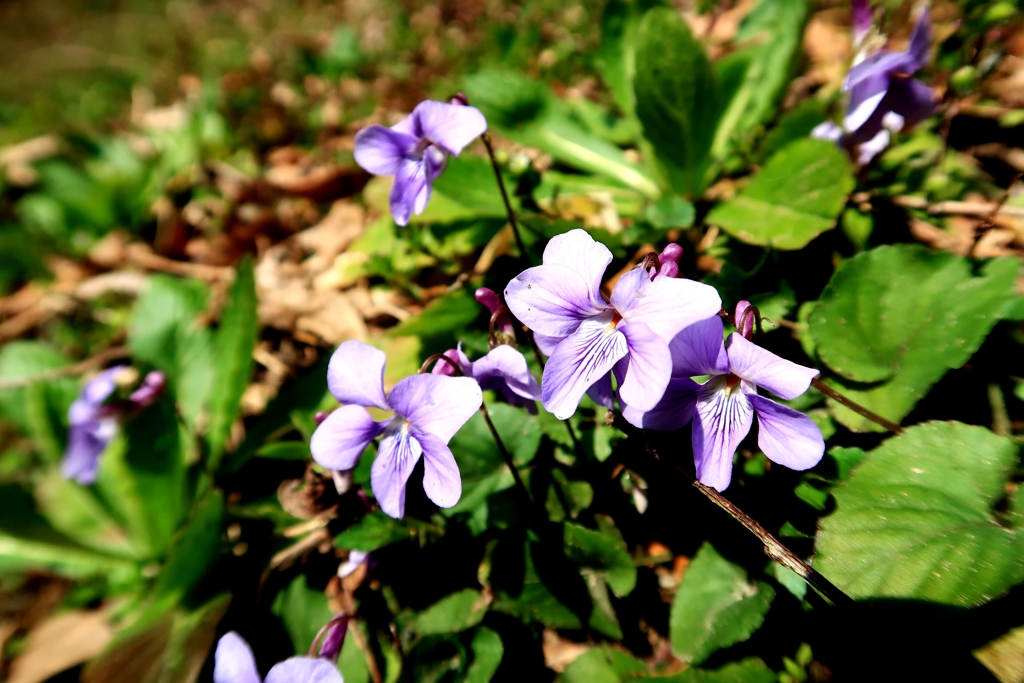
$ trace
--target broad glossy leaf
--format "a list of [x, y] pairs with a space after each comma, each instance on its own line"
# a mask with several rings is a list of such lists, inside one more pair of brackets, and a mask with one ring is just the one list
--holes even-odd
[[693, 559], [674, 598], [670, 618], [670, 634], [673, 650], [680, 659], [697, 665], [717, 650], [745, 640], [760, 627], [775, 595], [774, 591], [766, 582], [749, 582], [745, 570], [721, 557], [709, 543], [705, 543]]
[[185, 422], [194, 430], [198, 427], [200, 414], [207, 401], [216, 373], [213, 340], [210, 330], [197, 324], [197, 319], [204, 312], [209, 291], [205, 285], [195, 280], [173, 278], [162, 274], [149, 277], [147, 288], [137, 300], [128, 326], [128, 345], [135, 360], [151, 364], [169, 375]]
[[185, 468], [184, 444], [173, 405], [165, 396], [126, 423], [123, 434], [113, 441], [100, 460], [97, 484], [99, 492], [141, 549], [152, 557], [162, 556], [177, 531], [186, 511]]
[[485, 627], [481, 627], [475, 631], [470, 645], [473, 653], [473, 660], [466, 672], [465, 683], [487, 683], [492, 679], [500, 664], [504, 654], [504, 647], [498, 633]]
[[720, 110], [718, 83], [703, 48], [673, 8], [653, 8], [646, 13], [641, 21], [636, 38], [636, 69], [634, 83], [637, 115], [643, 126], [644, 136], [651, 145], [662, 167], [669, 186], [679, 194], [699, 195], [704, 188], [709, 155]]
[[648, 673], [648, 668], [644, 663], [630, 655], [608, 646], [590, 649], [571, 662], [557, 679], [557, 683], [617, 683], [628, 680], [633, 680]]
[[742, 59], [743, 71], [741, 81], [729, 100], [716, 131], [712, 154], [717, 159], [721, 159], [732, 150], [737, 139], [741, 139], [773, 115], [776, 103], [789, 81], [794, 59], [798, 52], [807, 13], [807, 0], [760, 0], [742, 22], [735, 39], [738, 44], [749, 45], [745, 49], [732, 53], [721, 61]]
[[358, 522], [336, 535], [334, 540], [337, 547], [353, 550], [372, 551], [387, 545], [412, 538], [417, 531], [406, 521], [396, 520], [379, 511], [374, 511], [364, 517]]
[[849, 192], [854, 188], [854, 179], [849, 160], [834, 144], [823, 140], [803, 139], [790, 144], [772, 156], [738, 195], [714, 208], [707, 216], [707, 222], [720, 227], [738, 240], [751, 244], [769, 246], [784, 250], [801, 249], [820, 233], [833, 227]]
[[1005, 485], [1017, 462], [1017, 446], [1010, 440], [993, 434], [985, 428], [950, 422], [933, 422], [909, 428], [904, 434], [891, 438], [869, 454], [853, 472], [848, 482], [834, 489], [836, 512], [822, 520], [817, 538], [815, 568], [854, 598], [881, 597], [910, 598], [967, 607], [983, 603], [1024, 579], [1024, 540], [1020, 528], [1010, 528], [993, 514], [993, 506], [1003, 497]]
[[323, 591], [308, 587], [306, 574], [300, 574], [293, 579], [291, 583], [278, 593], [271, 606], [271, 612], [281, 619], [290, 638], [296, 655], [306, 655], [320, 628], [334, 616], [328, 604], [328, 600]]
[[486, 614], [490, 601], [489, 597], [485, 596], [480, 592], [472, 589], [465, 589], [449, 595], [425, 609], [417, 615], [414, 628], [419, 635], [453, 634], [470, 628], [478, 624]]
[[257, 303], [252, 259], [247, 254], [238, 265], [235, 281], [230, 290], [223, 311], [219, 327], [214, 338], [215, 372], [216, 380], [210, 390], [209, 401], [210, 414], [207, 438], [210, 448], [210, 466], [214, 471], [219, 464], [233, 423], [239, 412], [241, 399], [252, 373], [253, 359], [252, 355], [258, 335]]
[[208, 570], [216, 561], [224, 509], [224, 495], [219, 489], [213, 489], [194, 505], [189, 517], [177, 535], [168, 553], [168, 558], [159, 577], [155, 591], [158, 595], [167, 594], [185, 597], [192, 588], [200, 582]]
[[563, 532], [566, 552], [567, 556], [575, 562], [604, 572], [610, 588], [617, 597], [624, 597], [632, 591], [636, 584], [637, 571], [621, 534], [609, 517], [597, 516], [599, 530], [593, 530], [574, 523], [565, 523]]
[[692, 666], [680, 673], [671, 676], [636, 679], [637, 683], [689, 683], [773, 683], [778, 680], [777, 676], [760, 658], [747, 658], [738, 662], [734, 662], [715, 670], [699, 669]]
[[[449, 159], [443, 174], [435, 180], [431, 200], [423, 214], [411, 217], [410, 222], [417, 223], [447, 222], [484, 217], [504, 218], [507, 214], [491, 164], [487, 157], [464, 154], [459, 157]], [[515, 185], [510, 175], [504, 174], [506, 187], [510, 189]], [[515, 197], [510, 197], [516, 206]]]
[[[959, 367], [977, 350], [1013, 295], [1019, 263], [1011, 258], [989, 262], [974, 276], [972, 262], [956, 255], [909, 245], [882, 246], [850, 259], [838, 270], [809, 314], [809, 328], [818, 356], [841, 377], [839, 390], [890, 420], [900, 421], [947, 370]], [[849, 410], [833, 405], [835, 417], [850, 428], [861, 431], [881, 429]], [[884, 382], [872, 388], [852, 383]]]

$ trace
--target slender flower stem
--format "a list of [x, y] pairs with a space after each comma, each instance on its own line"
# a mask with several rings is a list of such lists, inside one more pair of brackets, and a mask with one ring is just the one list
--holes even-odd
[[457, 374], [461, 374], [461, 370], [455, 361], [443, 354], [433, 354], [425, 360], [420, 369], [418, 374], [422, 374], [426, 373], [432, 364], [437, 361], [442, 360], [452, 367]]
[[510, 454], [504, 444], [492, 421], [485, 404], [481, 404], [480, 410], [502, 457], [512, 474], [517, 488], [524, 497], [527, 504], [533, 504], [528, 490], [518, 471]]
[[[524, 325], [523, 328], [538, 364], [543, 372], [545, 365], [545, 361], [542, 353], [535, 339], [533, 331]], [[573, 445], [573, 450], [578, 453], [579, 447], [579, 442], [576, 433], [569, 420], [563, 420]]]
[[512, 228], [517, 245], [523, 260], [528, 262], [528, 255], [520, 234], [518, 223], [511, 205], [499, 164], [496, 159], [491, 141], [489, 135], [484, 133], [481, 138], [487, 150], [497, 181], [504, 203], [509, 221]]
[[[667, 464], [684, 477], [709, 500], [726, 512], [760, 540], [764, 547], [764, 552], [773, 560], [793, 571], [816, 590], [833, 605], [852, 604], [852, 599], [790, 550], [754, 519], [741, 510], [717, 491], [701, 483], [688, 471], [674, 462], [662, 457], [658, 450], [647, 440], [644, 447], [656, 460]], [[628, 434], [637, 434], [638, 430], [628, 423], [619, 414], [609, 410], [605, 417], [605, 423], [618, 428]]]
[[373, 683], [382, 683], [382, 676], [372, 651], [358, 628], [354, 624], [351, 630], [352, 637], [357, 646], [363, 654]]
[[811, 386], [832, 399], [849, 408], [860, 415], [884, 427], [888, 430], [896, 434], [901, 434], [905, 431], [901, 426], [882, 417], [855, 402], [831, 388], [817, 377], [811, 380]]
[[413, 683], [412, 674], [407, 665], [405, 654], [397, 628], [392, 621], [389, 626], [392, 635], [395, 648], [399, 656], [402, 676], [405, 683]]

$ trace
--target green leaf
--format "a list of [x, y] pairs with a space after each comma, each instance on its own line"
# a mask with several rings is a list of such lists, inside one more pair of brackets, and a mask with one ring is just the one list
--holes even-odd
[[707, 222], [720, 227], [740, 241], [785, 250], [801, 249], [820, 233], [833, 227], [855, 182], [850, 162], [836, 145], [827, 141], [808, 138], [791, 143], [771, 157], [737, 196], [714, 208], [707, 216]]
[[116, 438], [107, 449], [100, 461], [97, 483], [98, 490], [129, 532], [133, 541], [151, 557], [159, 557], [167, 550], [184, 516], [186, 505], [184, 448], [175, 411], [169, 400], [163, 398], [126, 423], [123, 435]]
[[282, 620], [286, 631], [291, 639], [295, 655], [306, 655], [320, 628], [334, 616], [328, 604], [328, 600], [323, 591], [309, 588], [306, 575], [300, 574], [293, 579], [291, 583], [277, 594], [271, 606], [271, 612]]
[[609, 517], [598, 516], [597, 520], [600, 530], [595, 531], [574, 523], [565, 523], [563, 534], [567, 556], [574, 562], [603, 571], [614, 594], [618, 597], [623, 597], [629, 594], [636, 585], [637, 571], [621, 534]]
[[484, 617], [491, 601], [477, 590], [465, 589], [447, 596], [428, 607], [417, 615], [414, 628], [417, 633], [423, 636], [432, 635], [453, 634], [476, 626]]
[[[505, 218], [507, 214], [491, 164], [487, 157], [464, 155], [449, 160], [442, 175], [434, 182], [431, 200], [423, 214], [411, 218], [412, 223], [447, 222], [484, 217]], [[514, 181], [508, 174], [503, 175], [508, 188], [514, 187]]]
[[650, 672], [644, 663], [632, 656], [608, 646], [603, 646], [588, 650], [571, 662], [557, 679], [557, 683], [618, 683], [622, 681], [631, 680]]
[[[0, 379], [19, 379], [66, 367], [70, 363], [60, 352], [41, 342], [16, 340], [5, 343], [0, 349]], [[30, 416], [27, 395], [30, 385], [24, 387], [0, 389], [0, 416], [26, 431], [34, 431], [30, 423], [39, 416]], [[46, 387], [45, 405], [51, 406], [50, 410], [61, 409], [65, 412], [78, 393], [79, 385], [74, 379], [62, 379], [41, 383], [31, 383]], [[34, 398], [39, 403], [40, 395]]]
[[308, 443], [304, 441], [278, 441], [265, 444], [258, 449], [255, 454], [258, 457], [271, 459], [292, 460], [307, 461], [310, 457], [310, 448]]
[[504, 654], [504, 648], [499, 635], [494, 631], [485, 627], [481, 627], [474, 632], [471, 644], [473, 655], [473, 660], [466, 672], [465, 683], [487, 683], [492, 679], [500, 664]]
[[130, 537], [105, 508], [91, 487], [85, 487], [63, 477], [56, 467], [48, 471], [36, 481], [35, 494], [40, 511], [56, 529], [88, 547], [104, 553], [129, 558], [141, 558], [140, 551], [132, 542]]
[[636, 65], [634, 84], [637, 115], [643, 126], [644, 133], [664, 171], [669, 186], [679, 194], [699, 196], [704, 187], [712, 136], [709, 132], [715, 129], [720, 111], [717, 79], [703, 48], [673, 8], [653, 8], [644, 15], [637, 32]]
[[605, 5], [600, 22], [601, 38], [596, 62], [603, 78], [621, 111], [630, 117], [635, 115], [635, 98], [633, 90], [633, 82], [636, 71], [636, 36], [639, 24], [644, 14], [648, 9], [661, 3], [656, 0], [611, 0]]
[[689, 683], [774, 683], [778, 680], [775, 673], [765, 665], [760, 658], [747, 658], [737, 662], [730, 663], [716, 670], [708, 670], [691, 667], [680, 673], [671, 676], [637, 679], [637, 683]]
[[1004, 495], [1004, 487], [1017, 462], [1017, 447], [1011, 440], [994, 435], [986, 429], [953, 422], [934, 422], [909, 428], [904, 434], [885, 441], [854, 470], [847, 483], [834, 489], [837, 511], [820, 522], [815, 568], [854, 598], [879, 597], [913, 598], [966, 607], [984, 603], [1024, 579], [1024, 546], [1021, 529], [1009, 529], [994, 516], [992, 508]]
[[419, 314], [409, 318], [388, 332], [388, 336], [394, 337], [398, 336], [445, 337], [457, 338], [481, 313], [482, 308], [465, 287], [436, 298]]
[[229, 607], [231, 595], [225, 594], [213, 599], [194, 611], [188, 612], [182, 609], [163, 609], [155, 615], [145, 615], [120, 632], [97, 657], [87, 664], [81, 675], [82, 683], [165, 683], [169, 681], [196, 681], [217, 636], [217, 626]]
[[762, 582], [749, 582], [745, 570], [721, 557], [709, 543], [705, 543], [693, 559], [674, 598], [670, 618], [670, 634], [673, 650], [683, 661], [698, 664], [717, 650], [745, 640], [760, 627], [775, 595], [771, 586]]
[[712, 155], [717, 159], [723, 159], [731, 150], [737, 140], [741, 139], [772, 116], [777, 102], [789, 82], [794, 59], [798, 55], [808, 8], [806, 0], [759, 0], [752, 11], [743, 19], [736, 37], [736, 43], [751, 46], [727, 56], [721, 61], [742, 59], [744, 68], [741, 83], [729, 100], [715, 134]]
[[220, 326], [214, 338], [215, 374], [216, 379], [210, 391], [209, 399], [210, 415], [207, 438], [210, 448], [209, 469], [216, 471], [230, 433], [231, 426], [240, 411], [240, 401], [252, 374], [253, 352], [258, 336], [257, 301], [252, 259], [247, 254], [238, 265], [236, 275], [223, 310]]
[[224, 510], [224, 495], [219, 489], [214, 489], [194, 505], [190, 517], [175, 538], [168, 554], [168, 559], [162, 570], [155, 589], [156, 595], [174, 595], [182, 597], [187, 596], [190, 590], [200, 582], [212, 564], [218, 559], [216, 551], [220, 541], [221, 529]]
[[374, 511], [367, 515], [358, 522], [336, 535], [334, 540], [337, 547], [353, 550], [372, 551], [387, 545], [412, 538], [416, 533], [415, 529], [406, 522], [394, 519], [379, 511]]
[[[809, 314], [808, 324], [818, 356], [843, 379], [836, 382], [841, 392], [888, 419], [899, 422], [948, 370], [961, 366], [977, 350], [1011, 298], [1020, 263], [1012, 259], [998, 259], [985, 264], [979, 277], [972, 276], [972, 262], [948, 252], [935, 252], [913, 245], [890, 245], [859, 254], [842, 265]], [[861, 431], [882, 429], [846, 409], [833, 405], [834, 416], [849, 428]], [[881, 386], [863, 387], [851, 383], [884, 382]]]
[[648, 207], [644, 214], [645, 219], [655, 227], [661, 229], [680, 228], [691, 227], [695, 218], [695, 207], [691, 202], [676, 195], [667, 195], [657, 200]]
[[135, 360], [150, 364], [167, 373], [172, 382], [183, 417], [191, 429], [195, 430], [213, 384], [217, 365], [214, 355], [213, 338], [210, 330], [197, 324], [199, 316], [204, 312], [209, 290], [204, 284], [194, 280], [178, 279], [162, 275], [154, 275], [149, 278], [147, 287], [134, 306], [128, 328], [128, 345]]

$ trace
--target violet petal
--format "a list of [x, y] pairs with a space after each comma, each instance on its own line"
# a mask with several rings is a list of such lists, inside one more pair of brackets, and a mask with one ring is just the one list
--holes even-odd
[[672, 356], [666, 343], [644, 323], [633, 322], [619, 326], [619, 331], [626, 339], [628, 350], [628, 364], [625, 375], [619, 389], [619, 393], [623, 401], [635, 410], [646, 411], [654, 408], [662, 397], [671, 377], [672, 365]]
[[276, 664], [268, 673], [264, 683], [343, 683], [343, 679], [335, 664], [324, 659], [307, 657], [293, 657]]
[[348, 470], [356, 467], [362, 454], [371, 441], [385, 431], [388, 423], [375, 421], [363, 407], [356, 405], [346, 405], [332, 412], [316, 429], [311, 437], [310, 448], [313, 459], [319, 464], [332, 470]]
[[790, 400], [804, 393], [810, 385], [812, 379], [819, 374], [818, 370], [799, 365], [778, 356], [733, 333], [726, 342], [731, 371], [743, 379], [763, 388], [784, 399]]
[[599, 291], [605, 271], [612, 260], [612, 254], [606, 246], [597, 241], [585, 230], [577, 228], [551, 238], [546, 246], [543, 256], [543, 265], [563, 266], [577, 273], [590, 288], [590, 300], [601, 304], [604, 300]]
[[659, 403], [652, 409], [646, 412], [633, 409], [628, 403], [624, 405], [622, 413], [626, 420], [638, 428], [649, 429], [656, 431], [673, 431], [686, 425], [693, 417], [699, 391], [701, 386], [690, 379], [681, 377], [671, 379]]
[[375, 175], [395, 175], [402, 163], [414, 149], [416, 145], [416, 139], [411, 135], [379, 125], [371, 125], [359, 131], [355, 136], [353, 154], [357, 163], [368, 172]]
[[357, 340], [350, 340], [340, 344], [331, 356], [327, 373], [328, 387], [332, 395], [341, 403], [390, 410], [384, 394], [384, 375], [386, 356], [383, 352]]
[[672, 377], [691, 377], [701, 375], [717, 375], [729, 373], [729, 362], [724, 343], [724, 325], [721, 318], [716, 315], [686, 327], [671, 339], [669, 347], [673, 362]]
[[607, 332], [612, 317], [610, 312], [599, 318], [584, 321], [576, 332], [559, 343], [545, 366], [542, 383], [542, 401], [545, 408], [559, 419], [566, 419], [574, 413], [587, 389], [610, 371], [617, 361], [627, 355], [628, 348], [625, 336], [617, 331]]
[[400, 519], [404, 514], [405, 495], [407, 481], [422, 453], [422, 446], [410, 433], [402, 418], [395, 418], [389, 426], [380, 442], [377, 455], [371, 467], [371, 488], [383, 512], [392, 517]]
[[506, 302], [513, 314], [526, 325], [539, 334], [563, 338], [574, 333], [582, 321], [601, 314], [606, 307], [601, 299], [593, 299], [594, 282], [585, 280], [583, 276], [564, 265], [544, 265], [528, 269], [509, 282], [505, 292]]
[[218, 643], [215, 654], [215, 666], [213, 674], [214, 683], [262, 683], [251, 648], [238, 633], [231, 631], [222, 636]]
[[643, 269], [632, 269], [619, 279], [611, 296], [611, 304], [630, 323], [638, 322], [646, 324], [656, 335], [666, 342], [687, 326], [715, 315], [721, 309], [721, 298], [713, 287], [691, 280], [667, 278], [656, 278], [653, 282]]
[[794, 470], [802, 471], [813, 467], [819, 463], [824, 453], [825, 445], [821, 432], [815, 423], [803, 413], [756, 394], [750, 394], [748, 397], [757, 416], [759, 425], [758, 444], [760, 448], [770, 460]]
[[445, 443], [430, 433], [417, 430], [414, 434], [422, 449], [424, 464], [423, 486], [428, 498], [440, 507], [449, 508], [455, 505], [460, 499], [462, 490], [460, 472], [452, 452]]
[[699, 391], [692, 431], [692, 443], [698, 481], [719, 491], [725, 490], [730, 482], [734, 454], [740, 442], [748, 434], [752, 424], [753, 409], [746, 395], [741, 391], [728, 389], [726, 377], [717, 377], [708, 381]]
[[410, 118], [414, 119], [422, 136], [448, 153], [458, 156], [463, 148], [486, 131], [487, 127], [486, 119], [480, 111], [474, 107], [428, 100], [416, 105]]
[[422, 374], [408, 377], [400, 381], [389, 394], [389, 402], [396, 413], [406, 419], [419, 430], [431, 433], [446, 444], [482, 405], [482, 393], [477, 381], [469, 377], [447, 377], [439, 375]]

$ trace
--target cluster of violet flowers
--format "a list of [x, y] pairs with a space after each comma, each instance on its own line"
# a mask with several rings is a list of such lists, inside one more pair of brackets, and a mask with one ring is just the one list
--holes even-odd
[[843, 83], [843, 91], [849, 93], [847, 112], [841, 125], [828, 121], [817, 126], [810, 134], [814, 137], [833, 141], [848, 151], [862, 167], [866, 165], [889, 145], [891, 134], [899, 132], [907, 125], [928, 118], [934, 111], [938, 101], [931, 89], [911, 76], [928, 63], [931, 40], [931, 24], [927, 10], [921, 12], [911, 35], [908, 48], [903, 51], [891, 51], [880, 47], [886, 40], [874, 30], [869, 0], [853, 0], [853, 36], [856, 58]]

